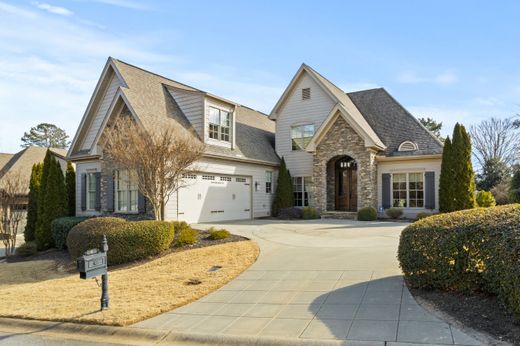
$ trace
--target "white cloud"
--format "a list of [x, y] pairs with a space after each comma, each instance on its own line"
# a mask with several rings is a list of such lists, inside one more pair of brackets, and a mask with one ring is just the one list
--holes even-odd
[[341, 83], [338, 85], [343, 91], [347, 92], [351, 92], [372, 89], [381, 87], [377, 84], [369, 82], [354, 82], [352, 83]]
[[32, 4], [36, 7], [47, 12], [63, 16], [70, 16], [74, 14], [73, 12], [63, 7], [51, 5], [46, 3], [41, 3], [37, 1], [32, 2]]
[[150, 7], [141, 2], [126, 0], [93, 0], [94, 2], [125, 8], [137, 10], [148, 10], [151, 8]]
[[452, 71], [447, 71], [431, 76], [421, 76], [413, 72], [409, 71], [405, 71], [398, 76], [397, 79], [400, 83], [407, 84], [433, 84], [445, 86], [457, 83], [459, 80], [458, 75]]
[[9, 14], [23, 17], [28, 18], [35, 18], [36, 14], [30, 11], [28, 11], [18, 7], [2, 2], [0, 2], [0, 13], [3, 12]]

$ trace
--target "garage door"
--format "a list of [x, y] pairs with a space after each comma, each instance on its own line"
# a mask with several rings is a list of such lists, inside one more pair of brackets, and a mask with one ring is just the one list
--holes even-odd
[[185, 178], [187, 186], [179, 190], [179, 220], [183, 220], [190, 223], [197, 222], [212, 222], [228, 220], [238, 220], [251, 218], [251, 178], [247, 177], [204, 173], [205, 174], [190, 175]]

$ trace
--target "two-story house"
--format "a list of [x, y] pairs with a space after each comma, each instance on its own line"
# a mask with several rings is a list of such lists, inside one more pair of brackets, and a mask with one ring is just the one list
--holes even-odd
[[410, 215], [426, 209], [437, 209], [437, 196], [442, 144], [382, 88], [346, 94], [308, 66], [302, 65], [269, 116], [231, 101], [155, 74], [109, 57], [67, 156], [76, 163], [77, 185], [77, 215], [100, 215], [115, 214], [131, 216], [149, 212], [146, 202], [126, 173], [111, 170], [104, 162], [100, 138], [109, 119], [125, 114], [132, 114], [144, 127], [163, 117], [180, 123], [189, 131], [193, 131], [205, 145], [204, 155], [196, 165], [199, 173], [186, 177], [188, 184], [170, 198], [165, 211], [166, 219], [194, 222], [233, 220], [269, 216], [274, 193], [279, 157], [285, 157], [293, 178], [295, 206], [314, 206], [323, 211], [355, 211], [362, 206], [372, 206], [380, 209], [395, 206], [403, 207]]

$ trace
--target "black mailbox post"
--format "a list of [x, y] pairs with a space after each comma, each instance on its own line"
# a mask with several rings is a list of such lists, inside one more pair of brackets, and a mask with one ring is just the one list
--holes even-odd
[[94, 278], [101, 275], [102, 281], [101, 311], [102, 310], [108, 309], [109, 304], [108, 287], [107, 260], [108, 243], [105, 235], [104, 234], [101, 246], [101, 251], [97, 249], [91, 249], [86, 251], [83, 256], [80, 256], [77, 260], [77, 270], [79, 271], [81, 280], [82, 279]]

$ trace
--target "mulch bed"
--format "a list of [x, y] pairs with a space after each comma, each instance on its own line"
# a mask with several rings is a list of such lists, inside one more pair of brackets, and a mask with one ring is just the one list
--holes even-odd
[[[159, 258], [174, 252], [179, 252], [199, 248], [233, 242], [248, 240], [248, 238], [232, 234], [228, 238], [216, 240], [208, 239], [209, 232], [204, 230], [197, 230], [199, 239], [197, 243], [180, 247], [175, 247], [173, 243], [171, 248], [160, 255], [128, 263], [118, 265], [110, 266], [110, 270], [120, 269], [150, 261], [151, 260]], [[16, 255], [10, 256], [6, 259], [7, 263], [12, 263], [28, 261], [51, 260], [55, 261], [58, 267], [61, 267], [63, 271], [72, 272], [76, 272], [76, 266], [75, 262], [71, 260], [67, 251], [66, 250], [50, 249], [38, 253], [32, 256], [24, 257]]]
[[426, 290], [422, 290], [410, 288], [411, 294], [424, 300], [442, 312], [453, 317], [465, 326], [490, 335], [498, 340], [508, 342], [514, 345], [520, 345], [520, 325], [513, 323], [513, 318], [501, 304], [496, 297], [484, 294], [479, 294], [465, 295], [458, 293], [445, 292]]

